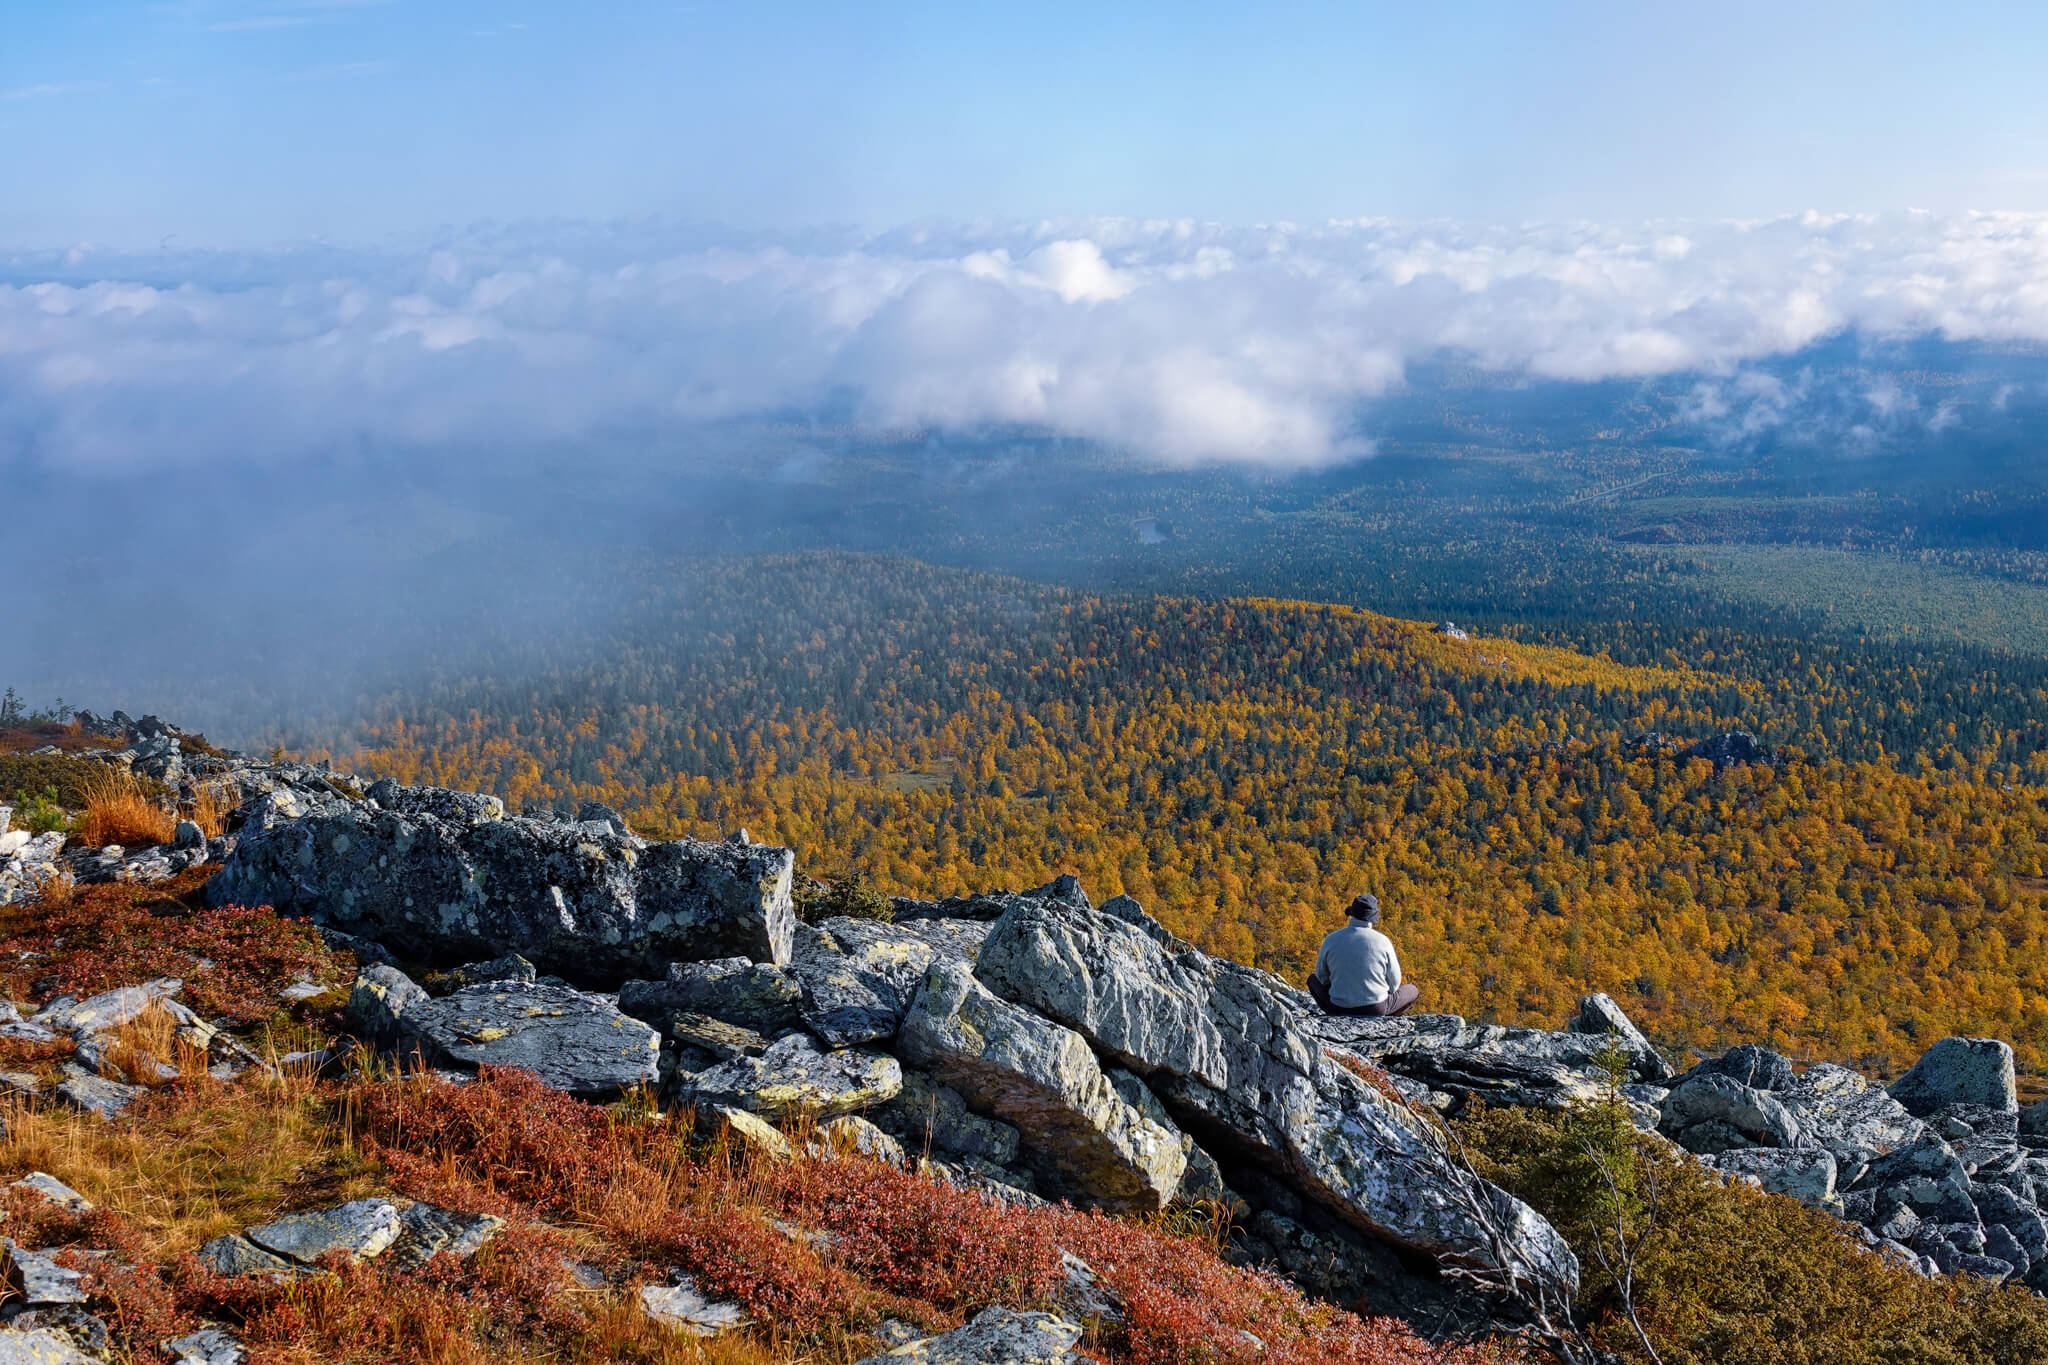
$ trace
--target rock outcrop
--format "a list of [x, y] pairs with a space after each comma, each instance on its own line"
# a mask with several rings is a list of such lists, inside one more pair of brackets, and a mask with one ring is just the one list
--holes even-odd
[[[1179, 1122], [1213, 1150], [1275, 1169], [1365, 1232], [1434, 1256], [1462, 1259], [1517, 1278], [1569, 1289], [1577, 1284], [1577, 1261], [1555, 1229], [1525, 1205], [1444, 1159], [1425, 1119], [1333, 1059], [1300, 1028], [1303, 996], [1263, 973], [1190, 950], [1175, 954], [1139, 927], [1065, 901], [1030, 899], [1016, 903], [993, 925], [975, 971], [996, 993], [1064, 1024], [1147, 1081]], [[1506, 1245], [1509, 1264], [1496, 1264], [1494, 1245]], [[1481, 1217], [1501, 1231], [1497, 1238], [1480, 1227]]]
[[788, 849], [690, 841], [651, 843], [618, 832], [609, 821], [568, 824], [505, 815], [497, 799], [382, 782], [363, 801], [342, 801], [293, 818], [281, 818], [274, 795], [254, 813], [207, 889], [212, 904], [267, 904], [370, 939], [404, 945], [416, 957], [461, 962], [517, 952], [546, 970], [591, 980], [658, 974], [671, 961], [740, 954], [769, 964], [787, 962], [796, 921], [789, 893], [794, 858]]

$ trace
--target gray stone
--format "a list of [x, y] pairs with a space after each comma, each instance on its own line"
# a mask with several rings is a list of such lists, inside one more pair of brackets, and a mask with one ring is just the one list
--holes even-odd
[[449, 990], [458, 990], [477, 985], [503, 982], [532, 983], [538, 979], [538, 971], [533, 963], [515, 953], [502, 956], [488, 961], [463, 965], [448, 972], [445, 977]]
[[2016, 1272], [2023, 1272], [2031, 1265], [2032, 1258], [2027, 1250], [2009, 1229], [2001, 1225], [1993, 1223], [1984, 1225], [1983, 1230], [1984, 1254], [2005, 1262], [2014, 1267]]
[[1180, 951], [1190, 946], [1172, 934], [1142, 907], [1138, 901], [1128, 895], [1120, 894], [1105, 902], [1099, 909], [1102, 914], [1133, 925], [1170, 951]]
[[426, 991], [397, 968], [381, 964], [371, 964], [361, 969], [353, 985], [344, 1017], [350, 1027], [368, 1040], [385, 1045], [395, 1042], [401, 1035], [400, 1019], [407, 1010], [431, 999]]
[[295, 1273], [295, 1267], [291, 1262], [259, 1247], [240, 1234], [229, 1234], [206, 1243], [199, 1250], [198, 1257], [213, 1273], [224, 1276], [255, 1274], [285, 1275]]
[[1701, 1158], [1706, 1164], [1725, 1173], [1752, 1176], [1766, 1192], [1788, 1196], [1816, 1208], [1834, 1210], [1840, 1206], [1836, 1196], [1836, 1161], [1826, 1150], [1790, 1150], [1779, 1148], [1745, 1148], [1729, 1150]]
[[761, 1056], [740, 1056], [694, 1076], [687, 1093], [694, 1102], [740, 1108], [770, 1119], [800, 1117], [827, 1118], [876, 1105], [890, 1099], [902, 1088], [902, 1067], [893, 1056], [861, 1050], [820, 1052], [810, 1037], [798, 1033], [774, 1042]]
[[759, 1057], [768, 1050], [771, 1040], [756, 1031], [697, 1013], [681, 1012], [668, 1017], [661, 1030], [670, 1039], [684, 1046], [702, 1050], [721, 1062], [749, 1056]]
[[796, 919], [789, 892], [794, 858], [788, 849], [681, 841], [655, 844], [583, 826], [504, 817], [496, 798], [379, 783], [374, 803], [352, 803], [240, 831], [238, 844], [206, 888], [211, 904], [265, 904], [432, 958], [484, 958], [515, 951], [546, 970], [582, 977], [651, 972], [670, 961], [738, 954], [776, 963], [787, 961]]
[[414, 1203], [401, 1212], [399, 1235], [386, 1254], [389, 1262], [400, 1269], [412, 1269], [423, 1266], [435, 1256], [444, 1254], [459, 1260], [468, 1259], [497, 1236], [505, 1226], [503, 1219], [488, 1214], [464, 1214], [422, 1203]]
[[11, 1183], [10, 1188], [34, 1194], [46, 1202], [75, 1213], [90, 1213], [95, 1206], [81, 1194], [48, 1173], [36, 1171]]
[[640, 1291], [643, 1307], [649, 1317], [665, 1326], [699, 1336], [714, 1336], [744, 1325], [746, 1319], [743, 1308], [736, 1303], [711, 1300], [704, 1295], [689, 1275], [678, 1275], [674, 1283], [663, 1286], [643, 1286]]
[[628, 1014], [659, 1026], [680, 1013], [696, 1013], [771, 1035], [796, 1023], [804, 998], [802, 985], [782, 968], [737, 957], [698, 962], [677, 962], [669, 965], [662, 980], [628, 980], [619, 991], [619, 1008]]
[[241, 1365], [246, 1356], [239, 1342], [224, 1329], [211, 1327], [162, 1343], [162, 1348], [171, 1358], [171, 1365]]
[[2048, 1099], [2044, 1099], [2020, 1111], [2018, 1119], [2018, 1131], [2025, 1137], [2048, 1139]]
[[1610, 996], [1604, 993], [1595, 993], [1582, 998], [1577, 1012], [1566, 1027], [1567, 1032], [1592, 1036], [1611, 1036], [1617, 1039], [1632, 1059], [1635, 1080], [1652, 1083], [1669, 1079], [1673, 1073], [1671, 1068], [1641, 1031]]
[[1451, 1160], [1422, 1117], [1352, 1074], [1302, 1031], [1308, 998], [1269, 975], [1190, 950], [1174, 954], [1135, 925], [1055, 902], [1025, 898], [1013, 902], [992, 928], [975, 969], [994, 991], [1077, 1030], [1100, 1050], [1144, 1077], [1181, 1126], [1214, 1152], [1272, 1169], [1360, 1231], [1424, 1253], [1491, 1266], [1495, 1241], [1474, 1221], [1474, 1207], [1501, 1230], [1509, 1264], [1495, 1267], [1514, 1278], [1547, 1282], [1569, 1294], [1577, 1283], [1577, 1261], [1556, 1230], [1531, 1209]]
[[858, 1155], [893, 1165], [902, 1165], [906, 1158], [904, 1150], [896, 1138], [866, 1119], [857, 1115], [843, 1115], [826, 1122], [819, 1131], [829, 1151], [837, 1155]]
[[894, 1035], [936, 953], [923, 936], [881, 921], [837, 917], [816, 925], [800, 925], [795, 932], [788, 970], [804, 990], [799, 1021], [832, 1048], [887, 1040]]
[[73, 1063], [66, 1063], [63, 1069], [65, 1079], [57, 1086], [55, 1094], [64, 1103], [81, 1112], [92, 1113], [105, 1120], [112, 1120], [148, 1092], [142, 1087], [105, 1079]]
[[1834, 1153], [1841, 1164], [1865, 1163], [1895, 1151], [1913, 1146], [1927, 1136], [1927, 1128], [1882, 1088], [1853, 1071], [1828, 1063], [1807, 1068], [1789, 1087], [1773, 1095], [1797, 1116], [1803, 1133]]
[[203, 849], [206, 843], [206, 835], [197, 823], [189, 819], [179, 819], [174, 826], [173, 846], [180, 849]]
[[1004, 1168], [1016, 1164], [1022, 1140], [1016, 1126], [974, 1113], [956, 1090], [936, 1083], [914, 1069], [904, 1072], [902, 1089], [895, 1098], [878, 1108], [868, 1117], [917, 1152], [933, 1151], [957, 1157], [973, 1157]]
[[1885, 1155], [1872, 1162], [1859, 1183], [1880, 1191], [1879, 1210], [1882, 1215], [1898, 1204], [1908, 1205], [1928, 1223], [1976, 1222], [1978, 1216], [1968, 1172], [1948, 1144], [1929, 1134], [1916, 1144]]
[[22, 1303], [30, 1307], [86, 1303], [90, 1297], [81, 1284], [84, 1273], [58, 1264], [53, 1254], [26, 1249], [9, 1239], [0, 1239], [7, 1255], [7, 1281]]
[[1753, 1089], [1772, 1092], [1788, 1090], [1796, 1083], [1795, 1072], [1789, 1059], [1771, 1050], [1753, 1045], [1745, 1044], [1731, 1049], [1720, 1057], [1704, 1061], [1671, 1083], [1675, 1086], [1700, 1076], [1717, 1075], [1733, 1079]]
[[328, 1209], [289, 1215], [247, 1229], [244, 1236], [259, 1248], [303, 1264], [311, 1264], [323, 1255], [338, 1254], [357, 1259], [374, 1258], [389, 1248], [398, 1238], [403, 1226], [396, 1204], [373, 1198], [353, 1201]]
[[605, 1099], [659, 1079], [660, 1036], [653, 1028], [620, 1012], [609, 997], [587, 994], [558, 984], [505, 982], [470, 987], [447, 997], [414, 1003], [400, 1017], [401, 1051], [416, 1049], [424, 1064], [466, 1072], [487, 1065], [530, 1071], [546, 1085], [582, 1098]]
[[952, 1331], [899, 1345], [883, 1354], [865, 1358], [856, 1365], [1067, 1365], [1078, 1360], [1074, 1350], [1084, 1334], [1084, 1327], [1056, 1315], [1039, 1312], [1018, 1312], [998, 1306], [984, 1309], [970, 1324]]
[[182, 983], [174, 979], [161, 979], [102, 993], [81, 1001], [54, 1002], [36, 1015], [34, 1021], [40, 1028], [82, 1039], [113, 1032], [174, 997], [182, 988]]
[[1801, 1145], [1802, 1133], [1796, 1116], [1771, 1093], [1751, 1088], [1727, 1076], [1713, 1073], [1697, 1075], [1674, 1086], [1665, 1101], [1659, 1130], [1695, 1153], [1708, 1154], [1748, 1147], [1792, 1148]]
[[965, 1096], [969, 1103], [1016, 1126], [1028, 1138], [1024, 1158], [1036, 1174], [1080, 1198], [1116, 1208], [1158, 1210], [1176, 1191], [1186, 1161], [1177, 1137], [1121, 1100], [1081, 1035], [996, 997], [961, 963], [933, 964], [902, 1026], [897, 1045], [902, 1056]]
[[0, 1365], [104, 1365], [103, 1358], [82, 1352], [69, 1334], [52, 1328], [41, 1327], [31, 1330], [0, 1330]]
[[1910, 1113], [1923, 1117], [1949, 1105], [1981, 1105], [2016, 1113], [2018, 1108], [2013, 1049], [2005, 1042], [1989, 1039], [1952, 1037], [1940, 1040], [1924, 1053], [1912, 1068], [1889, 1088], [1891, 1093]]

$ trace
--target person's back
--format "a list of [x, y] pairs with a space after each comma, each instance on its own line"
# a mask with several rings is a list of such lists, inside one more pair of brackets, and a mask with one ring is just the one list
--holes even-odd
[[1377, 899], [1368, 894], [1359, 896], [1348, 910], [1348, 924], [1325, 937], [1308, 987], [1321, 1006], [1330, 1013], [1386, 1015], [1406, 1010], [1420, 996], [1416, 987], [1404, 983], [1399, 959], [1392, 941], [1375, 927], [1380, 914]]

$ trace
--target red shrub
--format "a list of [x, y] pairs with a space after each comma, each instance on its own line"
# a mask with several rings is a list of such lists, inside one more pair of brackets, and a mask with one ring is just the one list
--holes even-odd
[[185, 1001], [204, 1017], [224, 1016], [241, 1025], [271, 1018], [280, 1007], [278, 991], [298, 980], [339, 981], [349, 965], [328, 950], [312, 926], [282, 918], [269, 908], [205, 908], [196, 897], [212, 870], [200, 869], [152, 886], [115, 883], [85, 887], [0, 911], [0, 967], [15, 995], [42, 1001], [63, 994], [83, 996], [160, 977], [186, 981]]

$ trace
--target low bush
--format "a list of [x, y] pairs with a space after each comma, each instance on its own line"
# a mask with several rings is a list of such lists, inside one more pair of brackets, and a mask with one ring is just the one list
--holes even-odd
[[808, 924], [835, 917], [844, 917], [888, 922], [894, 920], [894, 906], [888, 895], [873, 887], [862, 873], [856, 871], [828, 885], [805, 877], [794, 889], [793, 895], [799, 915]]
[[185, 981], [184, 1001], [205, 1018], [224, 1017], [239, 1025], [251, 1025], [277, 1017], [282, 1005], [277, 991], [297, 980], [343, 985], [352, 976], [353, 960], [330, 952], [312, 926], [279, 916], [269, 908], [205, 907], [200, 892], [212, 869], [197, 869], [153, 886], [116, 883], [79, 887], [26, 904], [0, 908], [0, 979], [14, 998], [42, 1002], [61, 994], [83, 996], [164, 976]]
[[1792, 1200], [1721, 1180], [1701, 1165], [1635, 1133], [1617, 1104], [1594, 1104], [1559, 1113], [1527, 1109], [1483, 1109], [1458, 1126], [1482, 1171], [1553, 1219], [1587, 1266], [1580, 1308], [1600, 1344], [1625, 1362], [1649, 1359], [1623, 1320], [1615, 1281], [1599, 1269], [1593, 1239], [1612, 1249], [1618, 1190], [1621, 1224], [1640, 1245], [1633, 1301], [1662, 1365], [2028, 1365], [2048, 1359], [2048, 1304], [2026, 1290], [1967, 1277], [1931, 1281], [1887, 1262], [1845, 1235], [1838, 1221]]

